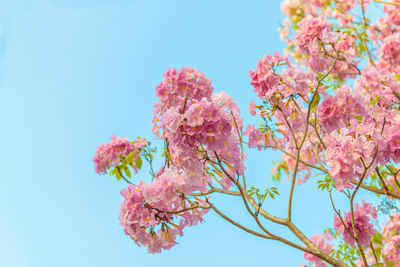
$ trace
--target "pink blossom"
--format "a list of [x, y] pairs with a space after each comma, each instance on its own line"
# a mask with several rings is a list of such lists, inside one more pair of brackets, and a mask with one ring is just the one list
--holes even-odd
[[[370, 204], [362, 200], [362, 205], [360, 206], [356, 203], [354, 206], [354, 217], [355, 227], [360, 244], [365, 247], [368, 247], [372, 235], [376, 234], [376, 230], [370, 222], [371, 218], [376, 219], [377, 217], [377, 210]], [[345, 224], [344, 226], [342, 222], [339, 217], [335, 213], [334, 220], [334, 227], [339, 233], [343, 235], [343, 240], [348, 244], [354, 247], [356, 247], [355, 239], [350, 235], [354, 233], [351, 217], [351, 211], [346, 212], [343, 218]], [[347, 231], [348, 229], [351, 233], [351, 234]]]
[[205, 75], [196, 69], [189, 67], [185, 67], [179, 70], [170, 68], [163, 75], [165, 79], [156, 86], [156, 94], [159, 100], [154, 106], [153, 114], [153, 131], [158, 137], [162, 138], [161, 128], [159, 124], [162, 119], [164, 113], [171, 108], [177, 108], [177, 113], [184, 113], [191, 104], [199, 101], [204, 98], [210, 101], [213, 89], [211, 85], [211, 81], [205, 77]]
[[382, 233], [384, 240], [385, 245], [382, 251], [382, 254], [385, 255], [385, 261], [391, 261], [396, 263], [400, 263], [400, 212], [392, 214], [389, 221], [383, 226]]
[[272, 69], [276, 62], [283, 61], [287, 59], [283, 56], [279, 56], [279, 54], [275, 54], [271, 57], [272, 56], [266, 54], [263, 60], [259, 60], [257, 64], [257, 68], [255, 71], [249, 70], [249, 74], [251, 78], [251, 84], [254, 88], [253, 92], [256, 92], [258, 97], [262, 99], [267, 99], [272, 96], [274, 92], [278, 89], [279, 79], [274, 73]]
[[[385, 4], [383, 10], [384, 12], [388, 13], [388, 23], [391, 24], [400, 25], [400, 6], [398, 5]], [[400, 0], [393, 0], [390, 2], [399, 3], [400, 3]]]
[[165, 80], [157, 85], [156, 90], [156, 95], [159, 99], [160, 108], [160, 112], [174, 106], [181, 105], [184, 103], [182, 101], [185, 97], [189, 100], [196, 100], [200, 101], [204, 97], [210, 99], [213, 89], [211, 85], [211, 81], [205, 77], [205, 75], [196, 69], [189, 67], [185, 67], [179, 70], [172, 68], [168, 69], [166, 73], [163, 74]]
[[[178, 192], [184, 186], [184, 181], [180, 181], [180, 177], [185, 174], [178, 174], [173, 170], [163, 168], [163, 172], [152, 182], [146, 185], [142, 180], [137, 186], [130, 184], [127, 189], [123, 189], [120, 194], [125, 198], [121, 204], [119, 220], [124, 229], [125, 233], [131, 237], [139, 247], [142, 245], [148, 248], [148, 253], [158, 253], [162, 250], [169, 249], [176, 244], [176, 237], [183, 234], [182, 230], [187, 226], [191, 226], [201, 222], [204, 215], [209, 210], [200, 208], [186, 209], [192, 205]], [[193, 205], [199, 204], [204, 206], [208, 203], [202, 202], [197, 202]], [[175, 215], [178, 212], [180, 216]]]
[[256, 105], [254, 101], [252, 99], [249, 105], [249, 111], [252, 116], [255, 116], [256, 114]]
[[351, 180], [361, 176], [364, 170], [360, 157], [368, 164], [373, 161], [376, 144], [365, 136], [349, 132], [348, 128], [342, 128], [339, 133], [335, 131], [331, 133], [328, 139], [326, 152], [325, 153], [325, 157], [326, 163], [329, 168], [329, 173], [336, 182], [336, 189], [341, 191], [345, 188], [353, 188], [353, 186], [350, 182]]
[[262, 149], [265, 142], [265, 134], [260, 132], [260, 130], [255, 128], [254, 125], [248, 125], [246, 129], [243, 133], [243, 135], [247, 135], [249, 139], [248, 143], [248, 147], [253, 148], [257, 147], [259, 151], [260, 150]]
[[400, 93], [400, 87], [398, 82], [396, 81], [391, 73], [384, 69], [378, 69], [371, 66], [367, 66], [362, 72], [361, 76], [359, 76], [355, 82], [354, 89], [355, 95], [364, 98], [365, 103], [372, 103], [372, 105], [378, 105], [382, 107], [387, 107], [394, 103], [399, 103], [399, 100], [395, 97], [395, 93], [398, 94]]
[[321, 41], [325, 41], [321, 39], [325, 33], [331, 31], [331, 26], [329, 22], [325, 18], [321, 17], [306, 16], [305, 18], [301, 20], [298, 24], [299, 28], [296, 33], [295, 38], [296, 43], [302, 51], [308, 55], [310, 54], [310, 45], [316, 42]]
[[286, 0], [281, 3], [281, 12], [287, 16], [292, 17], [292, 16], [300, 14], [301, 11], [300, 6], [300, 1], [298, 0]]
[[[132, 151], [134, 158], [134, 163], [140, 152], [140, 149], [146, 145], [147, 143], [145, 139], [139, 138], [132, 142], [131, 142], [125, 137], [118, 137], [118, 138], [113, 135], [110, 142], [99, 145], [95, 154], [92, 160], [95, 164], [95, 169], [96, 173], [106, 173], [108, 169], [114, 166], [118, 166], [120, 163], [121, 156], [127, 157]], [[137, 168], [133, 165], [135, 172], [137, 172]]]
[[[325, 235], [322, 235], [319, 234], [312, 236], [310, 239], [317, 247], [327, 254], [333, 249], [333, 245], [329, 244], [328, 244], [324, 241], [327, 240]], [[314, 263], [316, 264], [312, 266], [319, 267], [326, 267], [326, 262], [324, 261], [320, 258], [316, 256], [305, 252], [304, 254], [304, 258], [309, 261]]]
[[[258, 61], [256, 71], [250, 70], [249, 74], [251, 78], [251, 84], [254, 88], [253, 91], [257, 93], [257, 95], [260, 99], [267, 100], [274, 102], [274, 99], [279, 98], [286, 97], [297, 94], [305, 96], [309, 93], [310, 89], [315, 83], [315, 78], [313, 72], [300, 70], [291, 65], [286, 56], [279, 55], [276, 51], [272, 56], [268, 54], [265, 55], [263, 60]], [[286, 64], [287, 68], [283, 68], [281, 74], [276, 73], [278, 67]]]
[[322, 128], [328, 132], [344, 127], [348, 124], [349, 120], [354, 119], [355, 115], [356, 116], [360, 117], [367, 116], [367, 112], [364, 109], [364, 103], [360, 101], [360, 99], [353, 96], [351, 92], [351, 87], [344, 85], [335, 91], [335, 96], [329, 96], [322, 102], [318, 108], [318, 113]]
[[233, 120], [233, 116], [235, 118], [235, 122], [233, 121], [233, 126], [236, 127], [236, 124], [240, 130], [241, 129], [243, 128], [243, 124], [242, 119], [240, 115], [240, 110], [237, 104], [236, 103], [236, 99], [235, 99], [224, 91], [222, 91], [218, 93], [214, 93], [212, 96], [212, 101], [217, 104], [224, 109], [226, 109], [230, 114], [231, 112], [231, 119]]
[[[390, 71], [396, 72], [400, 70], [400, 32], [391, 35], [385, 38], [379, 50], [381, 58], [383, 62], [387, 67]], [[399, 11], [400, 13], [400, 8]]]

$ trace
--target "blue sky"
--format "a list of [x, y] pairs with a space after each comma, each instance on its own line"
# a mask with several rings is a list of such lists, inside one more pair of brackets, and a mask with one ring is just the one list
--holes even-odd
[[[112, 134], [134, 138], [139, 135], [154, 140], [151, 131], [152, 105], [156, 102], [154, 88], [162, 78], [162, 74], [169, 66], [178, 68], [189, 65], [199, 69], [210, 78], [216, 91], [224, 90], [236, 98], [246, 120], [254, 122], [247, 112], [248, 103], [255, 96], [249, 83], [248, 72], [266, 52], [284, 51], [276, 29], [284, 18], [280, 11], [280, 1], [253, 1], [103, 0], [0, 0], [0, 113], [0, 189], [0, 266], [16, 267], [93, 266], [248, 266], [255, 265], [280, 267], [297, 266], [303, 261], [302, 253], [277, 242], [263, 240], [240, 231], [212, 213], [205, 217], [206, 223], [186, 229], [185, 235], [178, 240], [179, 244], [169, 251], [156, 255], [149, 255], [144, 248], [139, 248], [124, 234], [117, 218], [121, 198], [119, 191], [126, 185], [108, 177], [95, 174], [91, 160], [98, 144], [108, 141]], [[316, 234], [333, 223], [328, 195], [314, 190], [315, 181], [295, 189], [294, 220], [307, 235]], [[274, 184], [268, 179], [272, 159], [277, 157], [271, 152], [251, 153], [248, 159], [248, 183], [261, 187]], [[239, 200], [215, 197], [215, 201], [222, 210], [244, 223], [252, 224]], [[281, 197], [264, 205], [275, 214], [283, 216], [286, 212], [286, 199], [288, 183], [279, 184]], [[278, 227], [266, 224], [273, 231], [287, 236], [287, 232]], [[146, 173], [142, 171], [136, 179], [146, 178]], [[339, 206], [345, 202], [338, 198]]]

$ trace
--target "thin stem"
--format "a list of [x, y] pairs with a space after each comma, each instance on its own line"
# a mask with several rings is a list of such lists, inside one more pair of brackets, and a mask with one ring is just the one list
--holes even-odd
[[[365, 11], [364, 0], [361, 0], [361, 7], [362, 11], [363, 25], [364, 36], [367, 36], [366, 29], [367, 28], [366, 23]], [[363, 37], [361, 37], [362, 40], [366, 49], [368, 55], [369, 61], [374, 67], [376, 67], [375, 63], [373, 61], [369, 50], [367, 44], [366, 39]]]
[[329, 194], [332, 206], [335, 212], [339, 218], [346, 231], [348, 232], [353, 239], [355, 239], [354, 235], [347, 226], [342, 217], [340, 214], [340, 210], [338, 211], [335, 206], [333, 200], [331, 193], [331, 191], [329, 191]]
[[377, 256], [375, 252], [374, 246], [373, 246], [372, 242], [368, 243], [370, 244], [370, 247], [373, 253], [374, 259], [375, 259], [375, 263], [378, 264], [379, 262]]
[[[242, 135], [237, 123], [235, 116], [234, 116], [232, 111], [231, 110], [231, 115], [233, 118], [234, 124], [239, 138], [241, 153], [241, 159], [243, 162], [244, 158], [244, 154], [243, 143]], [[246, 190], [246, 181], [245, 176], [243, 171], [242, 179], [243, 177], [243, 185]]]
[[[363, 184], [361, 184], [360, 187], [367, 190], [378, 194], [385, 195], [386, 195], [386, 192], [384, 190], [376, 188]], [[396, 192], [389, 191], [388, 190], [387, 195], [392, 197], [395, 198], [400, 199], [400, 194], [394, 193]], [[355, 180], [351, 180], [351, 183], [355, 185], [359, 184], [357, 183], [359, 182]]]
[[229, 222], [241, 229], [247, 232], [256, 236], [261, 237], [267, 239], [273, 239], [268, 235], [267, 235], [257, 232], [246, 227], [238, 223], [227, 216], [217, 209], [213, 204], [209, 203], [211, 209], [213, 209], [216, 213]]
[[239, 190], [246, 208], [256, 221], [260, 228], [271, 236], [276, 240], [280, 241], [291, 246], [299, 249], [304, 251], [304, 247], [302, 247], [294, 243], [280, 237], [276, 236], [269, 232], [263, 227], [259, 221], [257, 216], [249, 209], [248, 203], [254, 208], [252, 209], [258, 210], [261, 215], [265, 218], [273, 222], [283, 225], [287, 226], [291, 232], [295, 234], [309, 249], [310, 247], [310, 253], [318, 257], [335, 266], [345, 267], [346, 265], [342, 262], [333, 258], [326, 254], [322, 251], [305, 236], [293, 223], [287, 220], [276, 217], [268, 213], [264, 210], [260, 208], [253, 198], [251, 198], [238, 182], [226, 171], [221, 162], [216, 152], [214, 152], [219, 165], [221, 169], [233, 183], [237, 186]]
[[354, 212], [354, 198], [362, 183], [368, 170], [372, 165], [376, 158], [378, 149], [378, 146], [376, 145], [374, 156], [372, 160], [368, 166], [367, 167], [363, 159], [361, 157], [360, 159], [364, 167], [364, 170], [362, 176], [361, 176], [356, 188], [353, 192], [350, 199], [351, 219], [354, 236], [361, 255], [365, 266], [367, 267], [368, 265], [365, 254], [361, 245], [359, 241], [358, 234], [356, 230]]
[[385, 194], [388, 195], [388, 192], [389, 190], [385, 182], [384, 181], [384, 180], [381, 175], [379, 171], [379, 168], [377, 167], [376, 166], [375, 170], [383, 186]]
[[117, 167], [117, 169], [121, 177], [121, 179], [122, 177], [124, 181], [125, 180], [128, 184], [132, 184], [132, 182], [131, 182], [125, 178], [121, 171], [119, 167]]
[[240, 196], [240, 192], [230, 191], [217, 188], [213, 187], [210, 188], [212, 189], [204, 193], [193, 193], [188, 195], [191, 196], [202, 196], [211, 194], [215, 192], [223, 193], [224, 194], [236, 196]]
[[320, 86], [322, 81], [330, 74], [335, 66], [338, 59], [340, 53], [338, 51], [332, 66], [328, 72], [320, 79], [318, 79], [318, 82], [314, 93], [309, 103], [307, 112], [305, 128], [303, 137], [297, 149], [296, 160], [292, 177], [290, 190], [288, 204], [288, 210], [287, 217], [290, 222], [291, 220], [291, 210], [293, 194], [295, 183], [298, 168], [300, 156], [301, 149], [306, 139], [308, 131], [310, 115], [311, 115], [311, 107], [318, 93], [318, 90]]
[[278, 105], [277, 108], [282, 114], [286, 123], [290, 130], [292, 137], [293, 138], [296, 149], [298, 149], [299, 148], [297, 142], [294, 132], [294, 131], [291, 125], [287, 119], [286, 116], [282, 110]]
[[372, 0], [372, 1], [384, 4], [391, 5], [400, 6], [400, 3], [398, 2], [391, 2], [379, 0]]

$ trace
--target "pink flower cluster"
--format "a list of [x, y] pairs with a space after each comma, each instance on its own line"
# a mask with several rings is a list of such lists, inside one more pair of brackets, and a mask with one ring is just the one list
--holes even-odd
[[[397, 5], [385, 4], [382, 10], [388, 14], [388, 16], [387, 20], [389, 24], [399, 25], [400, 27], [400, 5]], [[397, 3], [400, 4], [400, 0], [392, 0], [391, 2]]]
[[[356, 39], [348, 34], [332, 32], [331, 25], [326, 19], [325, 17], [320, 16], [316, 17], [308, 15], [298, 23], [299, 29], [296, 33], [295, 38], [295, 44], [306, 57], [304, 59], [306, 64], [315, 72], [322, 72], [326, 71], [328, 67], [333, 67], [333, 72], [338, 78], [354, 77], [357, 72], [356, 71], [354, 59], [356, 55], [355, 44]], [[335, 58], [337, 59], [335, 64]]]
[[331, 26], [329, 22], [323, 17], [319, 17], [307, 16], [298, 23], [299, 29], [296, 33], [295, 38], [296, 43], [302, 51], [308, 55], [310, 55], [310, 45], [317, 42], [321, 42], [328, 41], [326, 37], [331, 34]]
[[191, 226], [201, 222], [204, 214], [209, 210], [205, 208], [197, 208], [196, 205], [200, 204], [205, 207], [206, 203], [196, 201], [196, 203], [189, 202], [180, 192], [188, 190], [185, 178], [185, 174], [173, 169], [165, 169], [153, 182], [146, 184], [142, 181], [137, 185], [130, 184], [127, 189], [123, 189], [120, 194], [125, 198], [121, 204], [119, 219], [124, 229], [125, 233], [131, 237], [138, 246], [142, 245], [148, 248], [148, 253], [157, 253], [170, 248], [176, 244], [176, 237], [183, 234], [182, 230], [187, 226]]
[[[381, 46], [379, 50], [381, 59], [382, 60], [380, 65], [385, 67], [390, 71], [398, 73], [400, 70], [400, 32], [398, 32], [391, 35], [390, 35], [384, 39]], [[400, 13], [400, 8], [399, 11]]]
[[175, 106], [182, 106], [185, 98], [189, 100], [200, 100], [204, 97], [210, 99], [213, 89], [211, 82], [203, 73], [191, 67], [185, 67], [179, 70], [172, 68], [168, 69], [166, 73], [163, 74], [165, 80], [156, 86], [156, 95], [159, 99], [158, 108], [158, 112], [164, 112], [167, 108]]
[[[156, 134], [167, 142], [171, 163], [186, 172], [191, 174], [196, 177], [201, 177], [198, 173], [203, 173], [207, 165], [202, 163], [200, 158], [204, 158], [204, 152], [213, 158], [217, 152], [222, 162], [226, 164], [227, 171], [236, 176], [236, 174], [240, 174], [244, 172], [243, 157], [238, 146], [239, 141], [238, 130], [242, 129], [242, 122], [239, 109], [232, 97], [223, 92], [211, 95], [212, 88], [210, 83], [204, 82], [192, 87], [199, 89], [196, 93], [185, 94], [179, 91], [176, 93], [175, 86], [170, 87], [168, 86], [171, 73], [175, 80], [172, 84], [184, 84], [193, 83], [192, 78], [186, 80], [191, 76], [201, 77], [201, 81], [208, 81], [201, 72], [187, 76], [188, 68], [180, 70], [171, 70], [165, 75], [166, 81], [159, 84], [158, 89], [161, 93], [157, 93], [160, 99], [156, 106], [154, 113], [154, 127]], [[225, 175], [218, 182], [225, 188], [231, 186], [231, 182]], [[177, 98], [181, 99], [177, 102], [173, 100]], [[172, 89], [172, 93], [168, 92]]]
[[276, 64], [280, 64], [282, 62], [287, 62], [287, 57], [277, 54], [279, 53], [275, 53], [271, 56], [266, 54], [263, 60], [258, 60], [257, 67], [255, 71], [251, 70], [249, 72], [251, 79], [251, 84], [254, 88], [253, 92], [254, 91], [260, 99], [267, 99], [271, 97], [274, 93], [278, 91], [278, 86], [280, 82], [279, 77], [274, 73], [273, 68]]
[[352, 95], [351, 89], [348, 85], [344, 85], [335, 91], [335, 95], [327, 97], [318, 107], [318, 116], [321, 122], [321, 125], [324, 131], [329, 132], [347, 126], [350, 120], [354, 119], [355, 116], [365, 116], [368, 114], [364, 109], [364, 103], [360, 101], [360, 99]]
[[[106, 173], [108, 169], [114, 166], [118, 166], [120, 163], [121, 155], [125, 157], [129, 155], [132, 151], [134, 158], [134, 162], [139, 154], [141, 148], [145, 146], [147, 143], [145, 139], [139, 138], [132, 142], [131, 142], [125, 137], [117, 137], [113, 135], [110, 142], [99, 145], [95, 154], [92, 159], [95, 164], [95, 169], [96, 173]], [[133, 166], [136, 173], [137, 171], [136, 166]]]
[[256, 148], [259, 150], [263, 149], [264, 147], [266, 138], [265, 133], [259, 132], [261, 131], [253, 126], [255, 125], [248, 125], [243, 133], [243, 135], [249, 136], [248, 137], [248, 144], [249, 148]]
[[159, 122], [164, 112], [171, 108], [176, 108], [177, 112], [182, 113], [186, 110], [182, 110], [191, 104], [191, 103], [199, 101], [204, 98], [210, 101], [213, 89], [211, 82], [203, 73], [191, 67], [185, 67], [179, 70], [172, 68], [168, 69], [166, 73], [163, 74], [165, 80], [156, 86], [156, 94], [159, 100], [154, 106], [153, 127], [153, 131], [158, 137], [163, 138], [160, 132], [160, 127]]
[[232, 128], [231, 123], [231, 117], [229, 113], [220, 108], [220, 106], [204, 99], [199, 102], [191, 105], [184, 114], [177, 113], [176, 109], [169, 109], [165, 114], [161, 122], [163, 126], [164, 133], [171, 145], [170, 148], [174, 155], [178, 157], [182, 155], [190, 155], [195, 152], [200, 145], [206, 145], [208, 150], [213, 151], [223, 148], [227, 138], [230, 136]]
[[374, 142], [370, 140], [364, 135], [358, 135], [349, 131], [347, 128], [342, 128], [339, 133], [335, 131], [329, 137], [327, 144], [327, 148], [325, 152], [325, 159], [326, 163], [329, 168], [329, 172], [331, 176], [336, 182], [336, 189], [341, 191], [345, 188], [354, 188], [350, 181], [356, 177], [360, 177], [364, 170], [361, 160], [361, 158], [368, 164], [373, 161], [376, 145]]
[[400, 94], [400, 87], [399, 82], [396, 81], [391, 73], [386, 70], [382, 69], [375, 68], [371, 66], [367, 66], [362, 72], [355, 82], [354, 89], [355, 94], [361, 96], [365, 101], [367, 103], [374, 101], [380, 106], [390, 107], [392, 103], [400, 103], [400, 99], [396, 98], [395, 94]]
[[382, 251], [382, 254], [385, 255], [385, 261], [391, 261], [396, 263], [400, 263], [400, 212], [393, 214], [392, 215], [389, 221], [384, 225], [382, 230], [382, 234], [384, 238], [384, 243], [385, 245]]
[[[325, 243], [327, 242], [325, 241], [330, 241], [334, 238], [328, 233], [326, 233], [323, 235], [318, 234], [311, 237], [310, 240], [320, 249], [327, 254], [333, 249], [333, 245]], [[323, 261], [323, 260], [316, 256], [305, 252], [304, 254], [304, 258], [309, 261], [314, 263], [313, 267], [326, 267], [326, 262]]]
[[[355, 227], [360, 244], [365, 247], [368, 247], [372, 235], [376, 234], [376, 230], [370, 222], [371, 219], [377, 219], [377, 210], [370, 204], [362, 200], [362, 205], [360, 206], [356, 203], [354, 206], [354, 217]], [[348, 244], [354, 247], [356, 247], [355, 239], [352, 236], [354, 232], [351, 217], [351, 211], [345, 213], [345, 216], [343, 217], [344, 225], [343, 224], [339, 217], [335, 214], [334, 219], [334, 227], [339, 233], [343, 235], [343, 240]]]
[[[290, 63], [287, 57], [275, 52], [272, 56], [268, 54], [265, 55], [263, 60], [258, 60], [256, 71], [250, 70], [249, 73], [251, 80], [251, 85], [253, 86], [253, 90], [260, 99], [273, 100], [273, 98], [286, 97], [296, 94], [305, 95], [308, 93], [309, 89], [314, 83], [315, 79], [312, 73], [308, 71], [301, 71], [293, 67]], [[284, 68], [280, 75], [275, 72], [278, 67], [286, 64], [288, 68]]]

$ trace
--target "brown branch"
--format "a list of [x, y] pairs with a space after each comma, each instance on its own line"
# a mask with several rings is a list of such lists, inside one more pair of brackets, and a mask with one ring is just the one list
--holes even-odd
[[[366, 31], [366, 21], [365, 12], [364, 1], [362, 0], [361, 1], [362, 16], [363, 22], [363, 26], [364, 36], [367, 36]], [[366, 39], [363, 37], [361, 37], [362, 40], [366, 49], [368, 55], [369, 61], [374, 67], [376, 67], [375, 63], [373, 61], [369, 50], [367, 44]]]
[[[386, 192], [384, 190], [376, 188], [363, 184], [361, 184], [360, 187], [364, 189], [378, 194], [385, 195], [386, 195]], [[394, 193], [396, 192], [389, 191], [388, 190], [387, 195], [392, 197], [395, 198], [400, 199], [400, 194]], [[351, 180], [351, 183], [355, 185], [359, 184], [357, 183], [359, 182], [355, 180]]]
[[[234, 124], [239, 138], [241, 153], [241, 158], [242, 162], [244, 160], [244, 156], [243, 141], [241, 131], [239, 129], [235, 116], [234, 116], [232, 111], [230, 112], [233, 118]], [[246, 181], [244, 173], [243, 174], [242, 176], [243, 180], [243, 185], [246, 190]]]
[[190, 196], [202, 196], [211, 194], [215, 192], [221, 193], [229, 195], [238, 196], [240, 196], [240, 192], [230, 191], [217, 188], [213, 187], [210, 188], [212, 189], [204, 193], [197, 193], [187, 194]]
[[117, 167], [117, 169], [121, 177], [121, 179], [122, 177], [124, 181], [125, 180], [128, 184], [132, 184], [132, 182], [131, 182], [125, 178], [121, 171], [119, 167]]
[[333, 63], [330, 69], [324, 76], [319, 79], [314, 93], [309, 103], [307, 113], [306, 119], [306, 123], [303, 137], [298, 147], [296, 155], [296, 160], [294, 168], [292, 177], [288, 203], [288, 211], [287, 215], [288, 221], [291, 221], [291, 209], [293, 194], [298, 167], [300, 156], [301, 149], [306, 139], [310, 122], [309, 121], [311, 113], [311, 108], [314, 101], [318, 93], [318, 90], [321, 85], [321, 82], [332, 72], [334, 67], [335, 67], [337, 61], [340, 53], [338, 51], [337, 54]]
[[357, 185], [351, 196], [350, 200], [351, 218], [352, 225], [354, 236], [354, 238], [356, 242], [362, 258], [365, 267], [369, 266], [368, 265], [364, 251], [359, 241], [358, 235], [355, 224], [354, 209], [354, 198], [362, 183], [369, 168], [371, 167], [375, 160], [377, 155], [378, 148], [377, 144], [374, 155], [374, 156], [369, 165], [367, 167], [362, 157], [360, 159], [364, 167], [364, 170], [362, 175], [360, 178], [360, 180]]
[[379, 171], [379, 168], [377, 167], [376, 166], [375, 170], [383, 186], [384, 191], [387, 196], [388, 194], [388, 192], [389, 190], [381, 175]]
[[263, 234], [250, 229], [238, 223], [227, 216], [217, 209], [213, 204], [209, 203], [210, 207], [219, 215], [226, 220], [239, 228], [247, 232], [256, 236], [261, 237], [267, 239], [271, 239], [273, 238], [268, 235]]
[[375, 259], [375, 263], [378, 264], [379, 262], [377, 256], [375, 252], [374, 246], [373, 246], [372, 242], [370, 242], [370, 246], [373, 253], [374, 259]]
[[400, 3], [398, 2], [391, 2], [379, 0], [372, 0], [372, 1], [384, 4], [391, 5], [400, 6]]
[[334, 266], [345, 267], [346, 265], [342, 262], [333, 258], [326, 254], [322, 251], [313, 243], [291, 222], [286, 219], [282, 219], [274, 216], [261, 209], [252, 197], [248, 196], [247, 192], [243, 188], [225, 169], [222, 164], [216, 152], [214, 152], [219, 166], [224, 173], [238, 188], [239, 190], [246, 208], [255, 220], [260, 228], [270, 236], [274, 239], [304, 251], [304, 248], [290, 241], [280, 237], [274, 235], [265, 229], [260, 223], [258, 217], [251, 210], [248, 203], [256, 210], [265, 218], [273, 222], [286, 226], [310, 249], [309, 253], [314, 255], [326, 261]]

